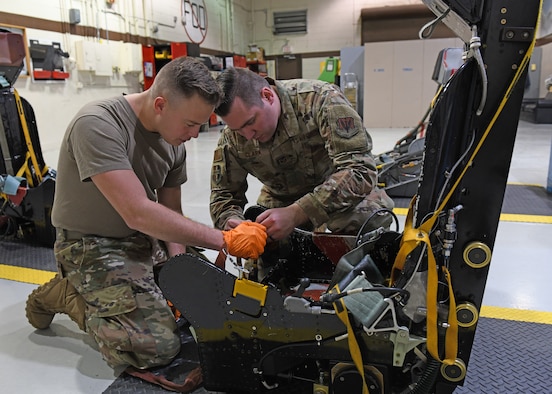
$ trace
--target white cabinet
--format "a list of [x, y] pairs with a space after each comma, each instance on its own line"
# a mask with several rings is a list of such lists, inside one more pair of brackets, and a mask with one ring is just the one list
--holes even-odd
[[403, 128], [412, 128], [416, 126], [428, 108], [438, 88], [438, 84], [431, 79], [437, 58], [441, 49], [452, 47], [463, 47], [462, 41], [454, 38], [446, 39], [416, 40], [369, 43], [365, 44], [364, 77], [364, 97], [363, 118], [365, 127]]
[[393, 92], [393, 75], [394, 53], [394, 45], [386, 42], [380, 42], [365, 45], [364, 80], [364, 98], [363, 119], [365, 127], [391, 127], [392, 122]]

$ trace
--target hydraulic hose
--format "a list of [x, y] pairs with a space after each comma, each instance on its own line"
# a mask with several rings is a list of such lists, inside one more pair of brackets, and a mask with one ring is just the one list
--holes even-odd
[[433, 358], [429, 357], [426, 367], [422, 375], [412, 390], [403, 394], [431, 394], [434, 387], [435, 381], [438, 375], [441, 363]]

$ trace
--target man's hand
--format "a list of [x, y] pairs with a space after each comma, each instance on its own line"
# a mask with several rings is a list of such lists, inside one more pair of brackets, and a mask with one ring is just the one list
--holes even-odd
[[239, 218], [231, 218], [229, 219], [228, 219], [224, 227], [225, 230], [229, 230], [234, 228], [236, 227], [243, 222], [244, 222], [244, 220]]
[[264, 250], [267, 238], [266, 228], [262, 225], [258, 223], [248, 221], [244, 221], [232, 230], [222, 231], [225, 245], [229, 254], [237, 257], [257, 259]]
[[261, 224], [266, 227], [267, 235], [268, 233], [269, 240], [274, 241], [280, 240], [285, 238], [293, 232], [294, 228], [308, 221], [308, 218], [302, 208], [295, 204], [282, 208], [277, 208], [269, 209], [263, 212], [257, 217], [256, 222]]

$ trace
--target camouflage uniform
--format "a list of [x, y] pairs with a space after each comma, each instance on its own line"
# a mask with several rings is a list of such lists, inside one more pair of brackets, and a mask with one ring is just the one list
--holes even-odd
[[[296, 202], [306, 213], [315, 228], [325, 224], [330, 231], [355, 234], [367, 219], [380, 208], [393, 209], [393, 202], [384, 191], [376, 187], [377, 174], [375, 162], [371, 153], [372, 141], [359, 116], [337, 86], [316, 80], [302, 80], [274, 81], [269, 79], [281, 100], [281, 113], [276, 131], [272, 140], [266, 143], [246, 139], [227, 127], [223, 130], [215, 152], [212, 168], [210, 210], [215, 227], [223, 228], [230, 217], [243, 218], [243, 210], [246, 204], [247, 175], [251, 174], [263, 184], [257, 203], [266, 208], [284, 207]], [[385, 215], [385, 227], [391, 223], [391, 216]]]
[[84, 298], [87, 305], [85, 315], [86, 330], [95, 340], [104, 359], [113, 367], [129, 364], [139, 368], [145, 368], [169, 363], [178, 354], [180, 347], [180, 341], [174, 316], [159, 288], [154, 281], [152, 250], [152, 241], [146, 235], [138, 234], [121, 239], [115, 239], [103, 237], [85, 236], [79, 239], [66, 239], [60, 231], [54, 247], [59, 273], [68, 280]]

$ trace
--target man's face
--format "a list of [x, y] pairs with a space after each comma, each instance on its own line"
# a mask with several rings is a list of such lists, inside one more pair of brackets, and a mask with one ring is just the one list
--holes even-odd
[[271, 88], [264, 88], [261, 92], [262, 100], [262, 106], [257, 106], [247, 107], [239, 97], [235, 98], [228, 114], [222, 118], [229, 128], [249, 140], [254, 139], [260, 142], [267, 142], [271, 140], [276, 130], [280, 109], [278, 97]]
[[215, 107], [207, 103], [203, 98], [196, 94], [190, 98], [182, 97], [168, 99], [159, 97], [155, 100], [161, 100], [155, 105], [158, 110], [159, 118], [158, 131], [164, 140], [173, 146], [177, 146], [193, 138], [197, 138], [201, 125], [207, 123]]

